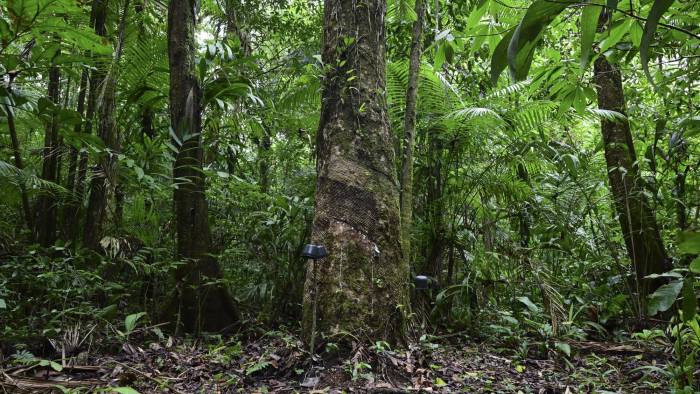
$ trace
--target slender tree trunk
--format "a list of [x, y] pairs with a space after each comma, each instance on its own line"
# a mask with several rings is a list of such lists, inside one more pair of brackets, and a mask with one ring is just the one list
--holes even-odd
[[[78, 224], [84, 201], [84, 196], [88, 170], [88, 155], [86, 151], [81, 151], [78, 156], [79, 157], [74, 189], [73, 203], [71, 213], [67, 220], [67, 226], [70, 238], [75, 241], [79, 235], [78, 230], [80, 227]], [[85, 117], [85, 122], [82, 132], [86, 134], [91, 134], [93, 130], [95, 110], [97, 106], [98, 90], [102, 86], [105, 76], [102, 65], [101, 64], [88, 75], [88, 82], [87, 105]], [[92, 13], [91, 18], [93, 22], [95, 33], [100, 36], [105, 37], [106, 33], [107, 4], [108, 0], [94, 0], [92, 4]]]
[[413, 153], [415, 141], [416, 125], [416, 114], [418, 87], [422, 49], [422, 38], [425, 10], [423, 0], [416, 0], [415, 7], [417, 18], [413, 26], [409, 65], [409, 70], [404, 123], [403, 157], [400, 182], [401, 188], [400, 198], [401, 220], [401, 232], [404, 256], [410, 264], [411, 254], [411, 242], [413, 191]]
[[677, 222], [677, 226], [681, 231], [685, 231], [688, 227], [686, 207], [686, 180], [690, 167], [687, 165], [683, 171], [680, 170], [680, 163], [676, 169], [674, 190], [673, 190], [676, 201], [675, 202], [675, 207]]
[[[6, 113], [11, 139], [13, 153], [15, 165], [20, 171], [24, 169], [19, 140], [14, 117], [14, 109], [7, 104], [4, 104], [4, 109]], [[25, 183], [20, 181], [19, 185], [21, 196], [22, 211], [27, 228], [32, 232], [33, 230], [33, 223], [31, 209]]]
[[430, 134], [429, 139], [428, 153], [429, 161], [429, 174], [427, 182], [427, 194], [426, 198], [428, 231], [428, 239], [425, 264], [422, 272], [431, 276], [440, 281], [442, 270], [443, 257], [446, 244], [444, 216], [444, 203], [443, 194], [444, 190], [443, 167], [443, 142], [437, 131], [433, 130]]
[[271, 138], [268, 131], [266, 130], [260, 142], [259, 146], [258, 155], [260, 179], [260, 184], [261, 192], [266, 193], [269, 191], [270, 183], [270, 158], [269, 158], [271, 146], [272, 145]]
[[312, 242], [326, 246], [329, 256], [317, 264], [310, 261], [307, 267], [302, 326], [305, 339], [310, 343], [321, 333], [329, 335], [348, 332], [363, 340], [403, 341], [406, 315], [408, 267], [401, 253], [399, 195], [394, 153], [385, 100], [386, 74], [386, 49], [384, 19], [386, 11], [386, 0], [325, 0], [323, 61], [328, 67], [323, 86], [321, 117], [317, 138], [317, 177]]
[[[645, 279], [647, 275], [666, 272], [672, 268], [664, 247], [653, 211], [643, 193], [643, 188], [628, 120], [601, 120], [601, 127], [609, 180], [615, 207], [622, 231], [627, 251], [635, 272], [641, 313], [644, 313], [646, 297], [665, 281]], [[594, 76], [597, 89], [599, 108], [627, 114], [620, 71], [602, 55], [594, 63]]]
[[[73, 147], [70, 148], [69, 163], [69, 167], [67, 179], [67, 188], [69, 191], [73, 191], [75, 187], [75, 180], [77, 171], [78, 159], [78, 150]], [[85, 101], [87, 93], [87, 84], [89, 72], [86, 68], [82, 73], [81, 77], [77, 102], [77, 112], [82, 116], [84, 115], [85, 107]], [[74, 125], [74, 133], [78, 134], [81, 133], [82, 127], [82, 122]]]
[[[54, 244], [56, 237], [56, 206], [57, 202], [55, 196], [49, 192], [45, 192], [40, 197], [38, 201], [38, 220], [36, 223], [37, 240], [41, 246], [48, 247]], [[57, 161], [58, 148], [58, 119], [55, 108], [46, 125], [45, 130], [43, 154], [42, 179], [51, 182], [56, 182], [58, 159]], [[49, 70], [48, 95], [48, 99], [52, 102], [54, 106], [59, 106], [59, 90], [60, 74], [58, 66], [52, 65]]]
[[108, 196], [115, 193], [118, 178], [116, 156], [120, 148], [118, 129], [114, 118], [116, 86], [116, 75], [123, 50], [123, 45], [126, 23], [128, 15], [130, 1], [126, 0], [118, 29], [118, 35], [114, 57], [110, 67], [110, 70], [103, 83], [103, 87], [100, 95], [102, 99], [99, 108], [99, 119], [98, 134], [104, 143], [107, 151], [102, 154], [92, 176], [90, 193], [84, 226], [84, 243], [88, 248], [97, 249], [103, 232], [103, 226], [106, 215]]
[[[64, 205], [62, 215], [63, 228], [62, 232], [66, 237], [66, 239], [73, 239], [76, 215], [79, 208], [79, 201], [74, 193], [75, 189], [78, 167], [78, 162], [79, 152], [77, 148], [71, 146], [69, 157], [69, 164], [66, 187], [68, 191], [72, 193], [67, 203]], [[87, 94], [87, 85], [89, 74], [87, 69], [82, 71], [77, 102], [77, 111], [81, 116], [85, 116], [85, 102]], [[74, 129], [74, 133], [78, 134], [82, 132], [82, 122], [75, 125]]]
[[179, 149], [174, 163], [173, 176], [178, 185], [174, 192], [177, 239], [177, 257], [188, 262], [176, 271], [178, 289], [175, 302], [180, 312], [180, 320], [185, 332], [216, 331], [221, 330], [235, 323], [238, 317], [227, 291], [222, 285], [206, 283], [221, 278], [220, 266], [210, 255], [211, 243], [207, 204], [205, 196], [205, 181], [202, 167], [203, 151], [201, 143], [201, 91], [195, 75], [195, 0], [170, 0], [168, 12], [168, 49], [170, 69], [170, 103], [171, 125], [179, 141], [173, 141]]

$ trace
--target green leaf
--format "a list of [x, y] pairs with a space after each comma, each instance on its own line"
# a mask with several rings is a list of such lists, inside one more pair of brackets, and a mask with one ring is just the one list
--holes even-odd
[[572, 356], [571, 355], [571, 348], [569, 344], [567, 343], [560, 342], [556, 342], [555, 344], [555, 348], [563, 353], [568, 357]]
[[0, 309], [6, 309], [7, 307], [5, 300], [0, 298]]
[[689, 268], [691, 272], [700, 274], [700, 256], [698, 257], [697, 257], [690, 263]]
[[674, 2], [674, 0], [655, 0], [646, 21], [640, 45], [640, 56], [643, 69], [645, 74], [650, 82], [654, 84], [648, 67], [649, 57], [649, 48], [660, 18], [670, 7]]
[[682, 232], [679, 237], [678, 251], [682, 254], [700, 254], [700, 232]]
[[673, 305], [681, 291], [684, 281], [680, 280], [677, 280], [659, 287], [654, 293], [649, 296], [650, 301], [648, 305], [648, 312], [650, 316], [656, 315], [659, 312], [663, 312], [669, 309]]
[[599, 16], [603, 8], [598, 4], [602, 4], [602, 0], [592, 0], [590, 5], [585, 6], [582, 12], [580, 24], [581, 38], [581, 68], [584, 69], [587, 67], [589, 60], [592, 46], [597, 28]]
[[138, 320], [146, 314], [145, 312], [139, 312], [139, 313], [128, 315], [125, 319], [125, 325], [126, 333], [130, 333], [135, 327]]
[[637, 47], [641, 46], [641, 41], [643, 33], [643, 29], [641, 25], [638, 21], [635, 21], [630, 28], [629, 34], [633, 45]]
[[526, 296], [520, 296], [522, 297], [517, 297], [517, 301], [518, 300], [526, 306], [531, 312], [535, 312], [535, 313], [540, 311], [540, 308], [536, 305]]
[[13, 34], [9, 25], [4, 19], [0, 17], [0, 40], [8, 40], [12, 38]]
[[600, 52], [603, 53], [617, 44], [625, 35], [629, 30], [634, 20], [630, 19], [622, 21], [614, 26], [610, 29], [607, 36], [600, 44]]
[[507, 61], [512, 74], [516, 80], [521, 80], [526, 78], [530, 68], [536, 47], [541, 40], [545, 28], [566, 8], [570, 5], [576, 4], [578, 1], [570, 0], [564, 0], [557, 2], [553, 2], [549, 0], [536, 0], [530, 6], [514, 33], [507, 50]]
[[579, 166], [579, 160], [577, 156], [570, 154], [566, 154], [562, 156], [564, 162], [569, 172], [572, 177], [576, 177], [578, 168]]
[[697, 297], [694, 290], [694, 278], [688, 278], [684, 281], [683, 292], [683, 300], [682, 305], [683, 317], [683, 321], [687, 322], [694, 319], [697, 309]]
[[514, 30], [511, 30], [503, 37], [496, 47], [492, 56], [491, 63], [491, 76], [492, 84], [496, 85], [499, 77], [502, 72], [507, 66], [507, 52], [509, 43], [514, 33]]
[[444, 380], [439, 377], [436, 377], [435, 380], [435, 386], [439, 387], [443, 387], [447, 385], [447, 384]]
[[117, 388], [112, 388], [112, 391], [119, 394], [140, 394], [138, 391], [132, 388], [128, 387], [115, 387]]

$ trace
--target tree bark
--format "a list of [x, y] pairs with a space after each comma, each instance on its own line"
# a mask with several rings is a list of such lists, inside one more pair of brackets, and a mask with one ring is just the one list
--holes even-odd
[[417, 18], [413, 26], [409, 65], [408, 84], [406, 96], [406, 104], [404, 120], [404, 126], [403, 157], [400, 182], [401, 188], [400, 199], [401, 221], [401, 234], [403, 246], [403, 254], [410, 264], [411, 252], [412, 209], [413, 201], [413, 153], [415, 141], [416, 125], [416, 113], [418, 86], [422, 49], [422, 38], [425, 10], [423, 0], [416, 0], [415, 7]]
[[386, 11], [386, 0], [325, 0], [323, 58], [327, 71], [323, 83], [321, 118], [317, 138], [317, 179], [312, 237], [312, 242], [326, 246], [330, 255], [317, 263], [309, 262], [306, 276], [302, 327], [305, 340], [311, 344], [318, 334], [332, 335], [347, 332], [362, 340], [385, 340], [398, 343], [404, 339], [407, 302], [408, 266], [402, 256], [400, 234], [399, 191], [385, 99], [386, 75], [385, 67], [386, 55], [384, 19]]
[[[622, 231], [627, 251], [636, 275], [637, 292], [639, 297], [640, 313], [644, 314], [646, 297], [665, 281], [645, 279], [647, 275], [666, 272], [672, 268], [670, 261], [666, 253], [654, 213], [643, 193], [643, 185], [640, 175], [629, 123], [626, 119], [613, 121], [603, 119], [601, 125], [608, 176], [615, 207]], [[608, 61], [604, 55], [599, 55], [594, 64], [594, 78], [597, 86], [598, 104], [600, 109], [610, 110], [626, 114], [626, 108], [620, 70]]]
[[[59, 147], [58, 144], [58, 119], [55, 107], [59, 106], [59, 90], [60, 74], [58, 66], [54, 64], [49, 68], [48, 98], [54, 106], [49, 120], [46, 125], [45, 129], [43, 153], [42, 179], [49, 182], [56, 182], [58, 160], [57, 156]], [[46, 247], [52, 246], [56, 238], [56, 226], [57, 222], [56, 213], [56, 206], [57, 202], [55, 196], [50, 192], [44, 192], [40, 197], [38, 201], [38, 218], [36, 225], [37, 240], [41, 246]]]
[[[77, 217], [76, 213], [79, 209], [79, 201], [75, 193], [78, 167], [79, 150], [74, 147], [70, 147], [69, 164], [66, 187], [68, 191], [72, 193], [67, 203], [64, 205], [62, 215], [63, 228], [62, 232], [67, 239], [72, 239], [75, 232], [76, 221]], [[86, 69], [82, 72], [77, 101], [77, 111], [81, 116], [85, 116], [85, 103], [87, 94], [89, 71]], [[74, 132], [76, 135], [82, 132], [83, 123], [81, 122], [74, 126]]]
[[117, 183], [117, 165], [116, 156], [120, 148], [118, 129], [114, 118], [116, 86], [116, 75], [123, 50], [123, 45], [126, 23], [128, 16], [130, 0], [125, 0], [124, 5], [118, 29], [118, 35], [114, 57], [109, 72], [104, 81], [101, 95], [102, 99], [99, 108], [100, 119], [97, 133], [104, 143], [107, 151], [103, 152], [93, 172], [91, 183], [91, 188], [84, 227], [84, 245], [90, 248], [98, 249], [103, 230], [103, 224], [105, 219], [109, 194], [114, 194]]
[[[72, 201], [66, 209], [66, 225], [69, 238], [74, 241], [78, 239], [80, 226], [78, 224], [82, 210], [86, 183], [88, 160], [88, 155], [86, 151], [78, 152], [78, 162], [74, 184]], [[89, 72], [88, 78], [87, 99], [87, 106], [85, 114], [85, 122], [81, 131], [85, 134], [91, 134], [93, 129], [95, 110], [97, 106], [98, 89], [102, 86], [105, 76], [102, 65]], [[107, 4], [108, 0], [95, 0], [92, 4], [92, 13], [91, 18], [94, 28], [96, 34], [105, 38], [106, 32]]]
[[[6, 103], [4, 107], [6, 114], [10, 133], [15, 166], [20, 170], [24, 169], [19, 140], [14, 119], [14, 109]], [[33, 223], [31, 209], [25, 183], [22, 179], [19, 184], [21, 198], [22, 210], [26, 225], [30, 232], [33, 232]], [[9, 86], [7, 91], [11, 91]]]
[[426, 253], [426, 258], [422, 273], [429, 275], [436, 279], [440, 284], [443, 261], [443, 257], [446, 245], [444, 214], [444, 203], [443, 194], [444, 190], [443, 167], [443, 142], [438, 130], [431, 130], [429, 137], [428, 153], [429, 161], [429, 173], [427, 181], [426, 194], [426, 199], [428, 231], [428, 239]]
[[209, 255], [211, 241], [202, 162], [203, 151], [201, 143], [201, 91], [195, 75], [195, 0], [170, 0], [168, 12], [168, 48], [170, 71], [170, 103], [171, 125], [177, 137], [173, 144], [178, 147], [173, 172], [174, 179], [178, 184], [174, 192], [177, 239], [177, 257], [187, 262], [176, 270], [177, 288], [175, 303], [179, 310], [182, 327], [186, 332], [219, 331], [235, 323], [238, 317], [227, 291], [220, 283], [210, 284], [206, 282], [221, 279], [220, 268], [216, 260]]

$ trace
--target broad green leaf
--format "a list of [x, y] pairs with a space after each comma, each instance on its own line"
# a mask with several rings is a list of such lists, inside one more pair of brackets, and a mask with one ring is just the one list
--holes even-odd
[[502, 72], [507, 66], [507, 56], [508, 46], [511, 39], [514, 33], [514, 30], [511, 30], [503, 37], [496, 47], [493, 54], [491, 61], [491, 76], [492, 84], [496, 85], [499, 77]]
[[576, 177], [578, 168], [579, 166], [579, 160], [577, 156], [570, 154], [566, 154], [562, 156], [564, 162], [569, 172], [572, 177]]
[[677, 280], [659, 287], [654, 293], [649, 296], [648, 312], [650, 316], [656, 315], [659, 312], [663, 312], [669, 309], [675, 302], [683, 287], [684, 281], [682, 280]]
[[630, 19], [621, 22], [617, 24], [610, 29], [606, 38], [601, 41], [600, 46], [600, 52], [603, 53], [618, 43], [625, 35], [629, 30], [634, 20]]
[[139, 313], [128, 315], [125, 319], [125, 328], [127, 333], [130, 333], [135, 327], [138, 320], [146, 314], [145, 312], [139, 312]]
[[697, 297], [694, 290], [694, 278], [688, 278], [684, 281], [683, 292], [683, 300], [682, 305], [683, 317], [683, 321], [688, 321], [692, 320], [695, 316], [697, 309]]
[[585, 6], [582, 12], [580, 24], [581, 38], [581, 68], [585, 69], [588, 64], [593, 43], [597, 29], [599, 16], [603, 8], [600, 4], [604, 4], [602, 0], [592, 0], [590, 5]]
[[6, 303], [4, 299], [0, 299], [0, 309], [6, 309], [7, 307]]
[[700, 274], [700, 256], [698, 257], [697, 257], [690, 263], [689, 268], [691, 272]]
[[568, 357], [572, 356], [571, 355], [571, 348], [569, 344], [567, 343], [560, 342], [556, 342], [555, 345], [556, 349], [560, 351], [566, 355]]
[[525, 79], [529, 71], [536, 46], [538, 45], [542, 37], [544, 30], [566, 7], [578, 3], [573, 0], [565, 0], [558, 2], [554, 2], [547, 0], [536, 0], [530, 6], [514, 33], [507, 50], [507, 61], [512, 74], [516, 80], [520, 80]]
[[13, 37], [13, 33], [10, 27], [10, 26], [4, 18], [0, 17], [0, 41], [7, 40], [8, 40]]
[[679, 237], [679, 241], [678, 248], [679, 252], [683, 254], [700, 254], [700, 232], [682, 232]]
[[540, 308], [536, 305], [526, 296], [520, 296], [522, 297], [517, 297], [517, 300], [524, 304], [531, 312], [539, 312]]
[[661, 16], [667, 11], [674, 2], [674, 0], [655, 0], [649, 13], [644, 29], [640, 45], [640, 56], [643, 69], [649, 81], [653, 84], [653, 80], [649, 71], [648, 65], [649, 59], [649, 48]]
[[641, 41], [643, 33], [643, 29], [641, 25], [638, 21], [635, 21], [630, 28], [629, 34], [633, 45], [637, 47], [641, 46]]

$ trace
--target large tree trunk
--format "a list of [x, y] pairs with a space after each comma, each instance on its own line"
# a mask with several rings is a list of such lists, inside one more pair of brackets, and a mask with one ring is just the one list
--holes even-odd
[[413, 26], [409, 65], [409, 70], [404, 123], [403, 157], [400, 182], [401, 188], [400, 199], [401, 221], [401, 233], [404, 257], [410, 264], [411, 252], [411, 241], [413, 194], [413, 153], [415, 143], [417, 98], [422, 49], [422, 38], [425, 9], [423, 0], [416, 0], [415, 7], [417, 18]]
[[[625, 120], [602, 120], [601, 125], [609, 181], [616, 211], [621, 227], [627, 251], [636, 275], [636, 283], [640, 306], [640, 312], [644, 314], [646, 297], [664, 282], [660, 280], [644, 279], [647, 275], [666, 272], [672, 268], [664, 247], [653, 211], [643, 193], [643, 186], [638, 167], [629, 122]], [[608, 62], [604, 55], [600, 55], [594, 63], [594, 76], [597, 89], [599, 108], [626, 114], [626, 108], [620, 71], [616, 66]]]
[[170, 103], [171, 125], [178, 139], [173, 144], [179, 148], [174, 164], [173, 175], [178, 185], [174, 192], [177, 239], [177, 257], [188, 262], [175, 272], [178, 285], [175, 302], [180, 314], [181, 327], [187, 332], [220, 331], [236, 322], [237, 315], [227, 291], [221, 284], [210, 284], [206, 283], [221, 278], [220, 266], [210, 255], [211, 235], [209, 225], [202, 161], [203, 151], [201, 143], [201, 91], [195, 75], [195, 0], [170, 0], [168, 12], [168, 49], [170, 69]]
[[108, 200], [108, 195], [115, 193], [117, 181], [117, 166], [116, 155], [120, 148], [118, 129], [114, 118], [116, 86], [116, 75], [123, 50], [123, 43], [130, 2], [126, 0], [119, 25], [115, 54], [108, 74], [104, 81], [102, 90], [100, 95], [102, 99], [99, 108], [99, 118], [98, 134], [104, 143], [107, 151], [102, 153], [99, 161], [95, 167], [91, 181], [91, 188], [84, 227], [84, 243], [88, 248], [97, 249], [102, 235]]
[[317, 263], [308, 262], [302, 323], [304, 338], [310, 342], [320, 333], [330, 335], [348, 332], [363, 340], [399, 341], [403, 340], [406, 314], [408, 267], [402, 256], [400, 237], [399, 193], [395, 164], [395, 158], [386, 110], [385, 93], [385, 0], [325, 0], [323, 63], [329, 67], [323, 82], [323, 102], [317, 140], [317, 177], [312, 242], [326, 246], [330, 255]]
[[[41, 246], [47, 247], [52, 245], [55, 241], [56, 237], [56, 206], [57, 202], [55, 196], [49, 192], [45, 192], [40, 197], [38, 203], [38, 219], [36, 223], [37, 240]], [[46, 125], [45, 130], [43, 154], [42, 179], [51, 182], [56, 182], [57, 173], [59, 141], [58, 140], [58, 121], [57, 110], [53, 110], [49, 120]], [[49, 70], [48, 94], [48, 98], [55, 106], [59, 106], [59, 86], [60, 74], [58, 66], [52, 65]]]

